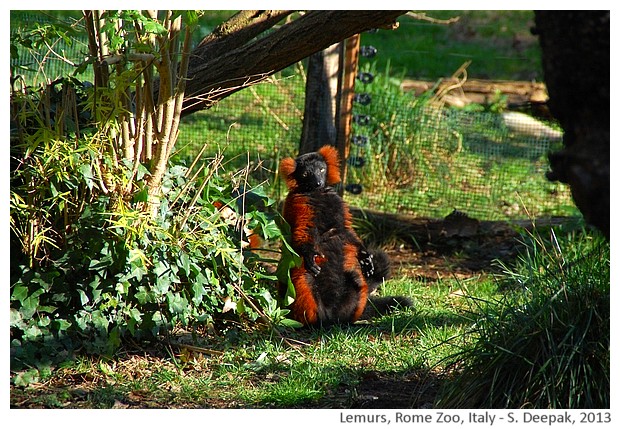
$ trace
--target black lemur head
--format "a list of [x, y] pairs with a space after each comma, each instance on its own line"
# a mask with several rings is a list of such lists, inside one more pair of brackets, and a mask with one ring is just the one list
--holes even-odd
[[297, 183], [297, 189], [301, 192], [309, 192], [317, 189], [322, 188], [326, 185], [327, 173], [327, 165], [322, 156], [315, 152], [299, 156], [295, 161], [295, 169], [293, 176]]
[[338, 152], [333, 146], [325, 145], [316, 152], [309, 153], [301, 155], [295, 159], [289, 158], [282, 159], [279, 170], [286, 181], [288, 189], [297, 192], [308, 192], [328, 186], [336, 184], [340, 182], [340, 166]]

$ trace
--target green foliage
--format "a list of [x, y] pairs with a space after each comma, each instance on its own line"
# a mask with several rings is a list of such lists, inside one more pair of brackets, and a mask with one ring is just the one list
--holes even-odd
[[[15, 362], [43, 364], [54, 356], [68, 357], [61, 350], [72, 350], [78, 343], [91, 353], [110, 353], [119, 346], [122, 338], [151, 339], [178, 325], [212, 324], [227, 309], [234, 309], [232, 318], [250, 320], [278, 315], [277, 301], [270, 295], [270, 286], [276, 279], [261, 268], [262, 258], [244, 250], [236, 222], [225, 219], [213, 203], [222, 202], [233, 208], [243, 200], [247, 217], [238, 212], [239, 219], [244, 219], [267, 240], [280, 239], [279, 229], [275, 223], [277, 216], [269, 207], [273, 204], [259, 187], [251, 189], [252, 199], [240, 192], [239, 175], [225, 176], [214, 162], [198, 177], [184, 165], [171, 166], [162, 183], [167, 191], [154, 218], [135, 208], [141, 200], [112, 202], [110, 196], [100, 195], [81, 205], [75, 220], [62, 226], [69, 232], [39, 263], [29, 266], [25, 257], [12, 256], [19, 265], [13, 273], [11, 284], [11, 333]], [[89, 193], [89, 175], [84, 173], [84, 163], [63, 166], [65, 181], [53, 184], [58, 194], [65, 194], [73, 187]], [[36, 211], [31, 205], [12, 206], [12, 218], [17, 224]], [[11, 190], [15, 199], [26, 196], [32, 188], [25, 186]], [[49, 153], [40, 147], [32, 156], [40, 165]], [[42, 177], [35, 189], [50, 189], [52, 185]], [[52, 219], [58, 217], [58, 205], [46, 207]], [[54, 147], [53, 155], [58, 155], [59, 147]], [[66, 205], [76, 205], [72, 199]]]
[[[11, 11], [12, 29], [10, 43], [11, 75], [12, 79], [16, 79], [22, 72], [30, 76], [35, 76], [30, 84], [35, 84], [39, 72], [44, 74], [43, 65], [48, 56], [54, 57], [53, 52], [62, 51], [73, 46], [77, 32], [76, 28], [68, 23], [60, 20], [50, 23], [37, 20], [28, 20], [24, 22], [18, 19], [17, 15], [14, 16], [15, 11]], [[14, 28], [13, 23], [14, 19], [19, 22], [19, 28]], [[49, 52], [49, 54], [39, 55], [39, 52]]]
[[[10, 313], [12, 370], [34, 366], [31, 372], [19, 372], [13, 382], [24, 385], [38, 379], [44, 369], [71, 357], [76, 348], [91, 353], [111, 354], [125, 339], [152, 340], [179, 326], [190, 328], [207, 325], [226, 329], [228, 322], [283, 321], [286, 313], [271, 294], [276, 277], [264, 267], [273, 260], [246, 248], [247, 230], [259, 235], [267, 242], [281, 240], [278, 215], [262, 187], [249, 184], [250, 166], [240, 170], [225, 171], [222, 153], [207, 161], [166, 163], [166, 159], [142, 158], [122, 143], [133, 143], [121, 118], [127, 117], [126, 94], [133, 89], [140, 70], [121, 66], [108, 76], [110, 85], [96, 88], [69, 77], [39, 88], [17, 87], [11, 95], [13, 133], [11, 137], [11, 286]], [[148, 48], [143, 38], [163, 34], [164, 30], [158, 22], [133, 11], [109, 12], [104, 27], [111, 49], [120, 50], [127, 42], [133, 49]], [[155, 160], [167, 166], [155, 193], [151, 187]], [[12, 44], [33, 49], [37, 46], [24, 42], [34, 36], [23, 31], [12, 39]], [[130, 22], [138, 23], [141, 31], [130, 36], [131, 26], [123, 27]], [[186, 12], [190, 27], [196, 23], [197, 13]], [[228, 207], [233, 215], [223, 215], [222, 206]], [[135, 140], [150, 140], [149, 136], [135, 136]], [[154, 140], [155, 152], [162, 144]], [[56, 33], [47, 31], [42, 39]]]
[[550, 239], [543, 239], [538, 235], [529, 236], [527, 250], [515, 267], [506, 268], [506, 282], [517, 290], [496, 301], [479, 301], [479, 315], [471, 332], [473, 342], [451, 358], [452, 365], [457, 375], [446, 384], [436, 405], [443, 408], [608, 408], [610, 403], [610, 263], [609, 243], [598, 235], [590, 237], [575, 232], [559, 240], [551, 230]]

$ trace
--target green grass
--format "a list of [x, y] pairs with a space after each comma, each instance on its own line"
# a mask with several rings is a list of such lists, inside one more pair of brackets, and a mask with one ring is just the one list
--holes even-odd
[[[373, 101], [369, 106], [356, 106], [356, 114], [370, 115], [370, 125], [353, 125], [353, 135], [364, 135], [370, 139], [365, 147], [351, 145], [351, 155], [366, 160], [363, 168], [349, 167], [346, 183], [361, 184], [364, 190], [361, 195], [346, 194], [347, 201], [354, 206], [428, 217], [444, 217], [456, 208], [480, 219], [501, 220], [556, 215], [573, 216], [578, 214], [566, 185], [546, 181], [545, 174], [548, 168], [546, 152], [560, 148], [560, 143], [512, 133], [493, 113], [438, 109], [429, 106], [427, 97], [415, 98], [399, 89], [400, 77], [389, 69], [379, 70], [375, 62], [361, 68], [377, 75], [373, 83], [358, 90], [371, 94]], [[274, 83], [263, 84], [224, 100], [211, 110], [198, 113], [184, 119], [178, 147], [178, 158], [190, 158], [205, 143], [209, 154], [223, 148], [230, 167], [240, 169], [248, 162], [259, 167], [253, 175], [255, 182], [268, 182], [275, 198], [282, 199], [284, 190], [277, 178], [278, 159], [295, 155], [302, 122], [303, 98], [294, 96], [303, 92], [303, 80], [298, 73], [285, 78], [281, 76]]]
[[466, 61], [473, 61], [468, 69], [468, 77], [473, 78], [508, 80], [543, 80], [538, 42], [529, 30], [534, 24], [534, 15], [532, 11], [443, 11], [424, 11], [427, 16], [438, 19], [460, 18], [456, 23], [444, 24], [416, 20], [410, 17], [399, 17], [400, 27], [394, 31], [381, 30], [376, 33], [363, 34], [361, 43], [374, 46], [379, 50], [376, 57], [381, 69], [389, 62], [397, 73], [404, 72], [408, 77], [433, 80], [450, 76]]
[[574, 233], [559, 239], [551, 232], [550, 236], [532, 235], [526, 252], [515, 267], [506, 267], [505, 284], [514, 289], [497, 300], [484, 300], [476, 313], [478, 318], [468, 334], [474, 339], [451, 358], [458, 374], [452, 382], [446, 384], [439, 396], [438, 406], [445, 408], [608, 408], [610, 404], [610, 263], [609, 246], [601, 236], [581, 237]]
[[[450, 282], [435, 285], [429, 290], [429, 284], [400, 278], [386, 284], [386, 292], [408, 294], [416, 300], [416, 310], [384, 318], [378, 324], [335, 327], [329, 330], [289, 332], [286, 339], [255, 334], [249, 337], [243, 332], [237, 333], [238, 337], [231, 336], [231, 344], [218, 344], [227, 350], [220, 356], [193, 355], [182, 363], [182, 357], [157, 359], [158, 365], [152, 365], [152, 359], [129, 356], [111, 361], [82, 359], [55, 373], [54, 377], [61, 379], [70, 375], [72, 379], [86, 378], [101, 381], [86, 394], [84, 406], [97, 408], [114, 406], [115, 401], [128, 403], [141, 392], [152, 402], [174, 407], [193, 406], [219, 406], [209, 401], [215, 397], [241, 407], [290, 407], [311, 405], [342, 384], [353, 385], [359, 382], [361, 374], [368, 371], [401, 372], [427, 366], [455, 351], [446, 340], [462, 334], [467, 320], [460, 315], [465, 300], [448, 296], [455, 285]], [[38, 397], [39, 406], [58, 407], [58, 391]]]
[[[83, 395], [71, 390], [64, 394], [73, 406], [104, 408], [114, 406], [115, 400], [128, 405], [138, 398], [169, 407], [294, 407], [315, 405], [341, 385], [357, 385], [365, 372], [404, 372], [426, 367], [454, 352], [453, 346], [443, 342], [462, 333], [467, 322], [460, 314], [465, 301], [448, 297], [454, 285], [449, 282], [434, 286], [430, 294], [426, 283], [400, 278], [386, 284], [386, 293], [407, 294], [415, 298], [416, 310], [403, 312], [382, 319], [376, 324], [360, 324], [323, 330], [304, 330], [286, 333], [284, 338], [256, 333], [230, 332], [227, 343], [223, 338], [201, 338], [200, 343], [212, 341], [211, 347], [223, 350], [222, 355], [193, 354], [184, 356], [175, 348], [176, 358], [170, 355], [159, 358], [120, 355], [111, 361], [100, 359], [81, 359], [52, 374], [47, 383], [54, 386], [67, 379], [88, 384]], [[60, 390], [46, 394], [37, 393], [37, 405], [45, 407], [59, 407]], [[24, 393], [33, 395], [37, 388], [25, 388]], [[86, 380], [96, 381], [93, 385]]]

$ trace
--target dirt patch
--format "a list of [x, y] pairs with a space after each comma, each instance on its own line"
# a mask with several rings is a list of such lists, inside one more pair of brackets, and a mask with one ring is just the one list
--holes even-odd
[[411, 408], [422, 409], [432, 408], [439, 385], [439, 379], [436, 375], [420, 372], [380, 372], [372, 371], [362, 375], [361, 381], [354, 386], [340, 385], [334, 392], [329, 393], [320, 401], [333, 408], [364, 409], [407, 409]]
[[[529, 220], [508, 222], [502, 221], [481, 221], [471, 218], [464, 213], [455, 211], [444, 219], [416, 218], [406, 215], [397, 215], [364, 211], [362, 216], [378, 229], [370, 238], [377, 245], [386, 249], [390, 257], [395, 272], [414, 279], [435, 281], [444, 278], [467, 278], [482, 273], [490, 273], [500, 271], [499, 261], [508, 264], [515, 258], [523, 247], [522, 234], [532, 229], [563, 225], [578, 222], [576, 219], [561, 217], [538, 219], [534, 222]], [[394, 242], [394, 231], [398, 231], [397, 238]]]

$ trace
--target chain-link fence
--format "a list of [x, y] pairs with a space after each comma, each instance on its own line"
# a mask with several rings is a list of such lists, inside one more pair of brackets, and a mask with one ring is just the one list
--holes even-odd
[[[567, 186], [547, 181], [544, 174], [548, 167], [546, 156], [549, 150], [561, 147], [561, 131], [551, 124], [543, 123], [529, 116], [510, 112], [496, 113], [442, 107], [429, 97], [403, 92], [394, 78], [373, 68], [371, 60], [364, 60], [360, 65], [351, 147], [344, 198], [353, 206], [392, 213], [408, 213], [416, 216], [443, 217], [457, 209], [477, 218], [490, 220], [576, 214]], [[266, 185], [276, 199], [282, 197], [283, 189], [277, 176], [278, 161], [285, 156], [295, 156], [299, 145], [303, 114], [305, 78], [304, 65], [300, 63], [276, 74], [266, 82], [243, 90], [223, 100], [211, 109], [187, 116], [182, 121], [175, 159], [191, 159], [207, 144], [203, 156], [210, 157], [219, 152], [225, 153], [225, 167], [233, 170], [251, 164], [253, 180]], [[42, 46], [40, 57], [22, 56], [19, 64], [11, 63], [28, 79], [52, 79], [71, 72], [83, 59], [86, 49], [82, 41], [60, 39], [52, 51]], [[399, 55], [397, 49], [380, 55]], [[34, 19], [25, 14], [19, 19]], [[85, 74], [79, 78], [87, 80], [89, 75]]]

